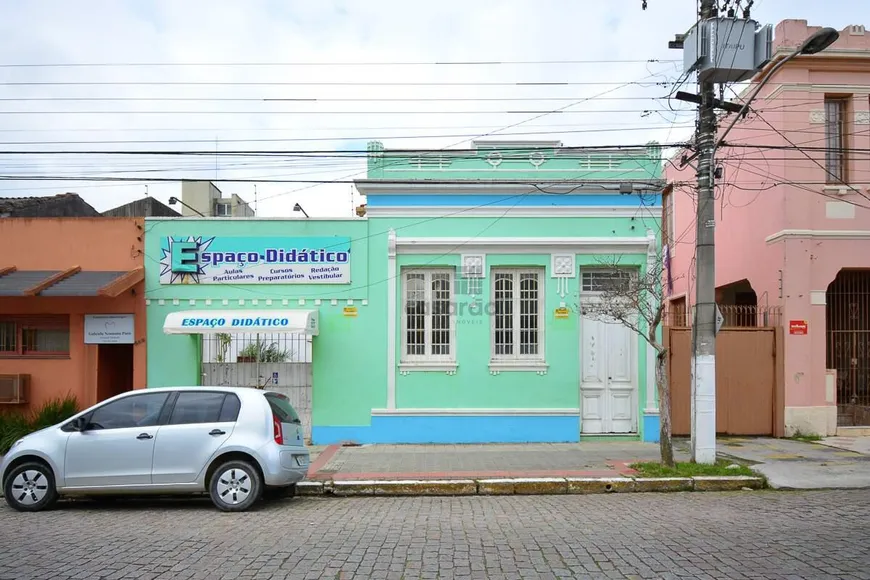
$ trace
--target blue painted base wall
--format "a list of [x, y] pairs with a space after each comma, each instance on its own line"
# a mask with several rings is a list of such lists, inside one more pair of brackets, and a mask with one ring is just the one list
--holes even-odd
[[660, 417], [657, 413], [653, 415], [643, 415], [643, 442], [659, 442], [660, 438]]
[[415, 416], [372, 416], [371, 426], [312, 426], [312, 441], [316, 446], [350, 441], [358, 443], [440, 443], [444, 444], [463, 443], [544, 443], [575, 442], [579, 441], [579, 418], [575, 416], [507, 415], [496, 416], [488, 415], [466, 415], [444, 416], [419, 415]]

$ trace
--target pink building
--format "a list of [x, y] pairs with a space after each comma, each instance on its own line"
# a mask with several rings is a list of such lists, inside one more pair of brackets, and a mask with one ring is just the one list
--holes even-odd
[[[716, 284], [719, 303], [781, 308], [785, 339], [785, 432], [830, 435], [866, 428], [870, 434], [870, 187], [870, 36], [860, 24], [843, 29], [837, 42], [820, 54], [794, 58], [772, 77], [752, 106], [754, 111], [736, 125], [717, 154], [717, 167], [721, 169], [716, 192]], [[694, 300], [695, 170], [688, 165], [680, 169], [683, 150], [673, 157], [665, 173], [674, 190], [664, 199], [667, 244], [670, 253], [669, 298], [672, 312], [690, 308]], [[784, 20], [774, 30], [774, 62], [784, 57], [817, 29], [800, 20]], [[720, 120], [720, 128], [733, 119], [729, 114]], [[760, 324], [753, 316], [744, 324]], [[767, 72], [767, 68], [756, 76], [756, 82]], [[740, 102], [734, 94], [725, 97]]]

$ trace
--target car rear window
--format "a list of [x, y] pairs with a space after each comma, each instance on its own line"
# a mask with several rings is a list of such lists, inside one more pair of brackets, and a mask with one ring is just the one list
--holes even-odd
[[295, 410], [286, 396], [278, 393], [267, 393], [265, 396], [273, 412], [282, 423], [300, 423], [300, 420]]

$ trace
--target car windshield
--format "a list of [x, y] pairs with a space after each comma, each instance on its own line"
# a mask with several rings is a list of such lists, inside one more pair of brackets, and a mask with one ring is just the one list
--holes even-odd
[[283, 423], [299, 423], [301, 422], [295, 410], [286, 396], [278, 393], [266, 393], [265, 396], [275, 416]]

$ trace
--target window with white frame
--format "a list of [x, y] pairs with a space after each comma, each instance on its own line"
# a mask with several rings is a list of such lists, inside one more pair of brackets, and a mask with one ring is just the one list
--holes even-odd
[[669, 246], [670, 254], [673, 255], [676, 244], [675, 235], [676, 237], [675, 218], [675, 191], [673, 190], [665, 194], [665, 198], [663, 206], [664, 220], [664, 228], [663, 245]]
[[221, 202], [217, 202], [215, 205], [215, 217], [228, 217], [232, 215], [232, 207], [231, 203]]
[[429, 270], [414, 269], [403, 272], [402, 362], [455, 362], [455, 335], [452, 317], [453, 309], [453, 273], [449, 270]]
[[542, 327], [543, 295], [541, 288], [543, 277], [543, 269], [492, 269], [492, 296], [493, 304], [492, 329], [492, 360], [543, 360], [543, 331]]
[[845, 183], [847, 178], [846, 173], [847, 158], [846, 153], [846, 122], [847, 100], [843, 98], [830, 98], [826, 97], [824, 102], [825, 112], [825, 139], [826, 151], [825, 156], [826, 182], [836, 184]]

